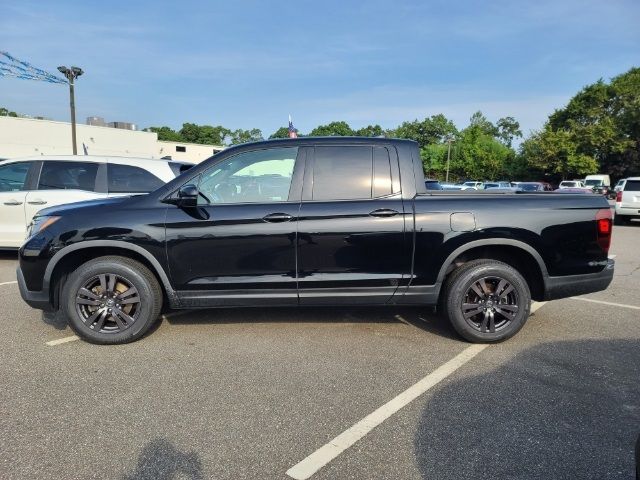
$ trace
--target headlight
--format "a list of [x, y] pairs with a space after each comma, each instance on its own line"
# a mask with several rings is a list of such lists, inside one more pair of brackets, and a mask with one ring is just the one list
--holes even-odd
[[40, 232], [44, 230], [61, 218], [58, 216], [35, 216], [29, 225], [28, 230], [28, 238], [29, 238]]

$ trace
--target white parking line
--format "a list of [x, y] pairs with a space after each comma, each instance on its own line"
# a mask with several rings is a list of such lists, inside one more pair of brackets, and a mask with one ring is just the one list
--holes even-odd
[[47, 342], [46, 343], [47, 346], [54, 346], [74, 341], [79, 340], [79, 337], [75, 335], [67, 337], [66, 337], [54, 340]]
[[7, 281], [9, 282], [4, 282], [0, 283], [0, 286], [13, 284], [17, 284], [17, 281]]
[[535, 312], [547, 303], [546, 301], [544, 302], [534, 302], [536, 301], [532, 302], [530, 309], [530, 313], [532, 314]]
[[624, 304], [610, 302], [592, 299], [588, 298], [574, 297], [570, 297], [570, 299], [583, 301], [601, 304], [606, 305], [619, 307], [637, 310], [640, 310], [639, 306]]
[[288, 476], [298, 480], [308, 479], [320, 469], [326, 465], [388, 418], [457, 370], [486, 348], [488, 344], [476, 344], [468, 347], [455, 357], [444, 364], [412, 386], [373, 412], [295, 465], [286, 472]]

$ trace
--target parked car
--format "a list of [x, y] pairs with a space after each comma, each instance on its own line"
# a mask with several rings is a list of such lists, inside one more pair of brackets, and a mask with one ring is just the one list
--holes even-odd
[[622, 190], [623, 190], [626, 180], [627, 179], [620, 179], [616, 184], [614, 187], [614, 192], [616, 193]]
[[610, 176], [603, 174], [595, 174], [593, 175], [587, 175], [584, 182], [587, 187], [592, 188], [595, 193], [599, 193], [608, 197], [612, 196]]
[[513, 336], [527, 321], [531, 299], [548, 300], [604, 290], [613, 278], [614, 261], [607, 258], [611, 235], [611, 209], [602, 196], [502, 194], [498, 203], [490, 192], [475, 196], [426, 190], [417, 142], [380, 138], [309, 137], [252, 143], [231, 147], [198, 165], [148, 195], [97, 200], [43, 209], [31, 224], [29, 236], [19, 252], [18, 283], [22, 297], [31, 307], [63, 311], [75, 333], [89, 342], [112, 344], [134, 341], [146, 333], [158, 317], [164, 302], [168, 308], [348, 305], [443, 305], [443, 312], [460, 335], [472, 342], [497, 342]]
[[585, 184], [581, 181], [570, 180], [566, 180], [561, 182], [560, 182], [558, 190], [560, 190], [568, 188], [586, 188]]
[[28, 225], [37, 211], [45, 207], [92, 199], [146, 193], [155, 190], [178, 175], [192, 165], [184, 162], [118, 157], [82, 156], [40, 156], [36, 157], [7, 160], [0, 163], [0, 248], [18, 248], [25, 240]]
[[519, 191], [530, 192], [538, 192], [549, 191], [551, 188], [551, 186], [542, 182], [518, 182], [516, 187]]
[[615, 212], [614, 222], [618, 225], [630, 223], [632, 219], [640, 219], [640, 177], [631, 177], [626, 180], [623, 190], [618, 191], [616, 195]]
[[483, 189], [492, 189], [499, 188], [503, 189], [512, 187], [511, 183], [507, 181], [501, 181], [497, 182], [485, 182], [483, 185]]
[[425, 186], [427, 190], [443, 190], [443, 187], [438, 180], [429, 179], [425, 179]]
[[461, 190], [469, 190], [467, 189], [479, 190], [483, 188], [483, 182], [475, 181], [468, 181], [461, 184]]

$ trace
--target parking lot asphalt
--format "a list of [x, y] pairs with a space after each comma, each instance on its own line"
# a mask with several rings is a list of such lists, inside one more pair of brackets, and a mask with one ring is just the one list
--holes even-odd
[[[420, 308], [296, 309], [252, 309], [191, 311], [165, 315], [156, 330], [137, 343], [120, 346], [94, 346], [74, 339], [62, 317], [32, 310], [20, 300], [15, 280], [15, 262], [11, 254], [0, 257], [0, 379], [0, 478], [111, 478], [130, 479], [287, 478], [287, 471], [391, 400], [432, 375], [469, 348], [442, 319]], [[615, 227], [611, 254], [616, 255], [616, 277], [606, 292], [541, 304], [518, 335], [507, 342], [486, 347], [407, 404], [322, 466], [311, 479], [610, 478], [633, 478], [633, 444], [640, 431], [640, 257], [637, 253], [640, 225]]]

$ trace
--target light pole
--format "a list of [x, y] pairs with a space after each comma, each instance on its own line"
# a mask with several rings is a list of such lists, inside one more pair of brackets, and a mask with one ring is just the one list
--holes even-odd
[[449, 180], [449, 173], [450, 161], [451, 145], [452, 141], [453, 141], [451, 137], [449, 137], [447, 138], [448, 146], [447, 164], [446, 171], [446, 181], [448, 184]]
[[70, 93], [70, 107], [71, 113], [72, 135], [72, 143], [73, 155], [77, 155], [76, 130], [75, 108], [74, 85], [74, 80], [84, 73], [82, 69], [74, 66], [68, 68], [64, 66], [59, 66], [58, 69], [69, 81]]

